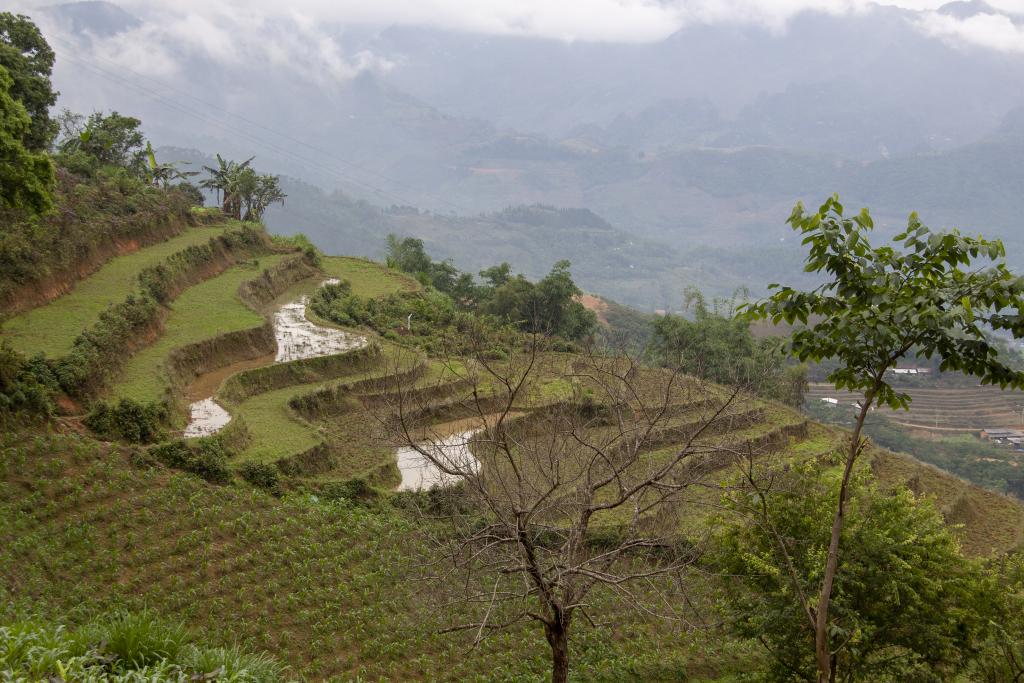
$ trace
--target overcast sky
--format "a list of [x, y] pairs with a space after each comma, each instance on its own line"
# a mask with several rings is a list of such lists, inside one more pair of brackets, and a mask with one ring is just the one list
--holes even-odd
[[[864, 0], [357, 0], [175, 0], [123, 0], [117, 4], [145, 21], [144, 26], [116, 38], [90, 46], [96, 56], [152, 76], [180, 76], [180, 55], [194, 53], [226, 64], [259, 62], [286, 66], [324, 80], [344, 80], [366, 69], [387, 70], [391, 65], [387, 58], [367, 52], [354, 52], [337, 41], [337, 24], [387, 25], [392, 24], [423, 25], [491, 35], [520, 35], [570, 41], [644, 42], [659, 41], [689, 23], [743, 22], [768, 26], [773, 30], [785, 31], [787, 21], [800, 11], [813, 10], [838, 14], [864, 11], [872, 4]], [[911, 20], [920, 31], [947, 42], [1024, 54], [1024, 0], [989, 0], [989, 5], [999, 10], [961, 19], [934, 12], [943, 0], [897, 0], [891, 4], [921, 12]], [[53, 0], [21, 0], [21, 10], [51, 4]], [[54, 38], [58, 29], [44, 26]]]

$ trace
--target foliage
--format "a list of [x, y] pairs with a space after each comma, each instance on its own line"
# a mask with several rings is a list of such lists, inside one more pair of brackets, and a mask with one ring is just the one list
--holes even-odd
[[[950, 680], [963, 669], [986, 630], [987, 611], [982, 594], [989, 589], [979, 568], [962, 556], [955, 538], [929, 500], [917, 500], [909, 490], [884, 491], [864, 472], [853, 479], [853, 493], [842, 539], [842, 567], [833, 590], [831, 635], [836, 643], [839, 680]], [[743, 584], [725, 592], [733, 630], [742, 637], [759, 639], [773, 657], [766, 675], [769, 680], [814, 679], [814, 631], [793, 592], [813, 594], [821, 581], [822, 561], [828, 547], [833, 508], [839, 484], [835, 477], [823, 477], [814, 462], [798, 466], [775, 478], [771, 491], [736, 490], [723, 497], [726, 508], [741, 514], [742, 521], [728, 523], [716, 551], [721, 570]]]
[[149, 449], [149, 454], [164, 465], [197, 475], [209, 482], [219, 484], [228, 484], [233, 477], [227, 466], [229, 451], [221, 438], [215, 436], [192, 441], [176, 440], [154, 446]]
[[478, 285], [471, 274], [461, 272], [449, 262], [433, 262], [427, 254], [422, 240], [410, 237], [402, 238], [390, 233], [387, 238], [388, 250], [387, 262], [389, 266], [413, 275], [424, 284], [450, 296], [461, 310], [477, 310], [515, 325], [526, 332], [560, 336], [566, 339], [576, 341], [588, 338], [596, 329], [596, 316], [575, 299], [581, 292], [572, 280], [569, 261], [558, 261], [548, 276], [533, 284], [521, 275], [512, 278], [510, 264], [504, 263], [479, 272], [486, 284]]
[[39, 355], [29, 359], [12, 349], [6, 340], [1, 340], [0, 345], [0, 423], [9, 416], [23, 413], [46, 417], [50, 416], [54, 410], [53, 395], [59, 391], [59, 385], [50, 367], [43, 356]]
[[136, 613], [119, 612], [72, 629], [29, 618], [11, 619], [0, 625], [0, 670], [13, 680], [123, 681], [149, 681], [220, 680], [257, 683], [281, 680], [283, 673], [281, 665], [265, 654], [254, 655], [234, 649], [216, 648], [192, 642], [191, 636], [181, 625], [162, 621], [145, 611]]
[[657, 365], [680, 369], [687, 374], [708, 379], [721, 384], [750, 386], [763, 395], [793, 406], [802, 406], [807, 370], [801, 365], [786, 365], [772, 340], [756, 340], [750, 332], [748, 321], [732, 314], [731, 302], [725, 314], [720, 311], [720, 301], [710, 308], [699, 290], [689, 289], [686, 298], [693, 308], [693, 319], [671, 314], [657, 317], [651, 322], [652, 334], [646, 350], [647, 356]]
[[[0, 615], [12, 600], [72, 622], [121, 607], [184, 620], [198, 634], [207, 634], [218, 644], [243, 643], [249, 651], [265, 650], [291, 665], [287, 680], [499, 680], [538, 683], [545, 681], [544, 640], [524, 623], [468, 652], [463, 642], [438, 633], [442, 626], [469, 614], [456, 606], [439, 611], [430, 570], [417, 552], [424, 541], [405, 513], [384, 505], [345, 505], [298, 495], [275, 500], [247, 486], [214, 487], [195, 477], [156, 467], [129, 467], [123, 452], [71, 433], [16, 436], [7, 430], [0, 437], [0, 567], [17, 569], [0, 572]], [[714, 633], [658, 629], [628, 610], [609, 614], [609, 627], [579, 629], [573, 650], [577, 680], [649, 683], [683, 680], [691, 664], [690, 678], [710, 678], [751, 665], [752, 647]], [[220, 680], [230, 680], [233, 647], [222, 654], [229, 669]], [[187, 672], [214, 671], [220, 664]], [[42, 673], [27, 680], [47, 680]]]
[[[851, 473], [863, 446], [861, 430], [874, 401], [896, 408], [909, 406], [910, 394], [896, 390], [887, 380], [887, 371], [908, 352], [941, 359], [940, 370], [954, 370], [979, 377], [983, 384], [997, 383], [1002, 387], [1024, 387], [1024, 374], [1001, 362], [986, 330], [1007, 330], [1015, 337], [1024, 336], [1024, 278], [1012, 275], [1000, 259], [1006, 255], [1001, 242], [963, 236], [957, 231], [934, 234], [911, 213], [906, 230], [893, 238], [900, 247], [872, 247], [866, 235], [874, 226], [867, 208], [852, 218], [845, 218], [837, 195], [833, 195], [812, 215], [798, 202], [788, 221], [802, 236], [809, 250], [805, 271], [827, 274], [826, 282], [810, 292], [771, 284], [775, 294], [747, 309], [750, 317], [800, 323], [788, 342], [789, 352], [803, 361], [833, 359], [839, 362], [827, 377], [837, 388], [864, 393], [846, 455], [819, 595], [813, 603], [803, 598], [804, 607], [814, 627], [818, 682], [834, 679], [841, 642], [836, 636], [829, 606], [839, 568], [839, 552]], [[978, 257], [996, 262], [993, 266], [965, 270]]]
[[243, 226], [238, 229], [212, 237], [206, 244], [190, 246], [169, 256], [163, 263], [145, 269], [139, 273], [139, 280], [144, 293], [161, 303], [166, 303], [175, 297], [180, 289], [194, 281], [197, 275], [216, 263], [218, 259], [231, 259], [254, 255], [262, 252], [265, 246], [265, 237], [264, 233], [249, 226]]
[[49, 109], [55, 104], [58, 94], [52, 88], [50, 78], [54, 61], [54, 52], [33, 22], [26, 16], [0, 11], [0, 71], [6, 71], [12, 80], [9, 95], [22, 104], [31, 120], [23, 139], [24, 146], [31, 152], [43, 152], [47, 150], [57, 131], [57, 124], [49, 117]]
[[429, 273], [433, 263], [426, 253], [423, 241], [416, 238], [408, 237], [403, 239], [393, 234], [388, 234], [386, 240], [388, 253], [387, 266], [412, 274]]
[[261, 221], [265, 211], [272, 203], [283, 203], [286, 196], [280, 186], [280, 176], [257, 174], [250, 166], [254, 156], [240, 163], [224, 159], [218, 153], [217, 157], [218, 167], [203, 166], [203, 170], [208, 173], [208, 177], [200, 182], [200, 187], [214, 190], [217, 194], [218, 200], [223, 197], [222, 207], [225, 214], [240, 220], [253, 221]]
[[86, 417], [84, 421], [87, 427], [100, 436], [120, 439], [133, 443], [151, 443], [160, 439], [163, 434], [162, 426], [170, 418], [165, 404], [157, 402], [141, 403], [132, 399], [122, 399], [115, 404], [110, 404], [104, 401], [97, 402]]
[[1006, 558], [1001, 558], [993, 562], [992, 572], [995, 580], [989, 596], [995, 604], [987, 638], [973, 664], [972, 673], [976, 679], [998, 683], [1010, 683], [1024, 679], [1024, 557], [1018, 552]]
[[315, 267], [320, 267], [322, 264], [322, 254], [313, 242], [304, 233], [297, 233], [290, 236], [272, 235], [271, 238], [275, 245], [282, 247], [297, 249], [301, 250], [307, 263]]
[[571, 340], [581, 340], [590, 336], [596, 328], [596, 316], [575, 299], [582, 293], [571, 278], [569, 261], [562, 260], [556, 263], [549, 274], [534, 285], [521, 276], [509, 280], [497, 288], [482, 307], [483, 311], [520, 326], [524, 331], [559, 336]]
[[147, 166], [145, 172], [147, 178], [152, 184], [167, 188], [173, 180], [185, 181], [181, 184], [190, 188], [200, 195], [199, 206], [203, 203], [201, 192], [194, 186], [187, 182], [187, 178], [198, 175], [199, 171], [182, 171], [178, 169], [179, 164], [188, 162], [158, 162], [151, 144], [147, 140], [145, 151], [145, 155]]
[[[1024, 475], [1021, 471], [1021, 454], [1008, 449], [989, 444], [967, 434], [940, 438], [926, 438], [916, 437], [884, 415], [873, 414], [865, 421], [864, 432], [875, 444], [893, 451], [906, 453], [923, 462], [928, 463], [977, 485], [1003, 493], [1010, 493], [1024, 500]], [[805, 406], [805, 411], [819, 422], [849, 425], [853, 416], [844, 410], [838, 410], [820, 401], [812, 401]]]
[[[458, 310], [450, 297], [433, 289], [422, 292], [400, 292], [380, 298], [364, 298], [351, 293], [351, 287], [346, 280], [339, 284], [328, 284], [318, 290], [310, 300], [310, 309], [317, 315], [340, 326], [368, 326], [386, 339], [412, 344], [432, 354], [469, 352], [469, 341], [471, 337], [488, 339], [494, 353], [511, 338], [515, 338], [515, 332], [492, 318]], [[473, 335], [466, 334], [473, 329]]]
[[40, 284], [53, 278], [63, 278], [90, 266], [99, 254], [104, 254], [115, 245], [153, 242], [153, 236], [174, 234], [181, 231], [188, 223], [188, 202], [178, 193], [148, 186], [143, 181], [125, 176], [83, 178], [58, 167], [54, 203], [59, 209], [38, 217], [20, 215], [5, 217], [4, 229], [0, 231], [0, 271], [5, 274], [0, 280], [0, 301], [6, 301], [17, 288]]
[[[1003, 364], [985, 329], [1006, 330], [1016, 336], [1024, 336], [1024, 316], [1016, 312], [1024, 307], [1024, 278], [1013, 275], [999, 259], [1006, 255], [1002, 242], [962, 236], [959, 232], [933, 233], [912, 213], [906, 230], [893, 238], [905, 251], [889, 246], [873, 248], [866, 237], [874, 225], [866, 208], [852, 218], [845, 218], [837, 196], [830, 197], [815, 213], [807, 214], [799, 203], [787, 221], [803, 235], [810, 252], [805, 270], [828, 273], [828, 282], [808, 292], [772, 284], [773, 296], [746, 309], [751, 317], [805, 325], [795, 330], [789, 343], [790, 352], [802, 360], [838, 359], [840, 364], [827, 378], [839, 389], [872, 392], [873, 398], [894, 408], [906, 407], [910, 397], [894, 389], [885, 379], [885, 371], [911, 350], [928, 358], [941, 357], [940, 370], [958, 370], [978, 377], [982, 383], [1024, 388], [1024, 375]], [[997, 263], [970, 271], [965, 269], [977, 258], [986, 258]]]
[[281, 189], [279, 176], [271, 175], [258, 175], [250, 168], [245, 168], [234, 181], [234, 190], [240, 196], [241, 204], [244, 210], [240, 217], [247, 221], [261, 221], [266, 210], [273, 203], [283, 203], [287, 195]]
[[183, 181], [171, 186], [172, 190], [182, 195], [188, 202], [191, 207], [203, 207], [205, 202], [205, 198], [200, 188], [194, 184], [188, 181]]
[[[32, 151], [28, 140], [32, 122], [23, 105], [11, 95], [14, 82], [4, 67], [0, 64], [0, 158], [4, 159], [0, 167], [0, 207], [25, 210], [31, 213], [41, 213], [50, 208], [52, 187], [55, 183], [53, 165], [45, 154]], [[9, 14], [0, 12], [0, 23]], [[5, 52], [0, 48], [0, 57]]]
[[68, 112], [64, 112], [61, 125], [65, 132], [58, 145], [58, 160], [74, 172], [87, 176], [93, 176], [108, 168], [120, 169], [133, 177], [148, 180], [148, 170], [147, 142], [141, 130], [141, 120], [112, 111], [108, 114], [95, 112], [86, 117]]
[[243, 463], [238, 472], [244, 480], [255, 486], [266, 490], [276, 495], [280, 495], [280, 474], [278, 468], [271, 463], [250, 462]]
[[434, 262], [427, 254], [422, 240], [410, 237], [400, 238], [393, 234], [389, 234], [386, 239], [388, 251], [387, 266], [415, 276], [422, 284], [431, 286], [439, 291], [449, 295], [459, 304], [468, 309], [478, 304], [482, 291], [476, 287], [471, 274], [462, 273], [449, 262]]
[[55, 371], [61, 385], [68, 394], [74, 396], [84, 396], [98, 388], [126, 360], [125, 343], [136, 340], [143, 331], [156, 323], [160, 309], [154, 300], [146, 296], [129, 295], [123, 302], [111, 306], [99, 316], [98, 321], [89, 329], [82, 332], [74, 341], [71, 351], [55, 363]]

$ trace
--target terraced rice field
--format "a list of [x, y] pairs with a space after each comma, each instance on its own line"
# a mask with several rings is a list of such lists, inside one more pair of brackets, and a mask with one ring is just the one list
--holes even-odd
[[74, 338], [93, 323], [107, 306], [120, 302], [138, 289], [138, 275], [143, 269], [160, 264], [171, 255], [188, 247], [203, 244], [213, 237], [237, 226], [229, 221], [215, 226], [199, 226], [191, 228], [168, 240], [113, 259], [87, 278], [79, 282], [72, 291], [45, 305], [13, 317], [3, 323], [0, 333], [17, 350], [29, 355], [41, 352], [50, 357], [59, 357], [70, 351]]
[[[0, 600], [48, 611], [72, 623], [102, 609], [145, 607], [199, 631], [209, 642], [269, 650], [308, 679], [375, 680], [543, 681], [548, 677], [547, 650], [540, 630], [525, 622], [473, 649], [439, 630], [480, 615], [474, 606], [447, 604], [446, 597], [462, 589], [457, 577], [435, 577], [426, 561], [423, 532], [442, 531], [401, 512], [409, 494], [383, 495], [367, 506], [354, 505], [334, 484], [358, 478], [382, 491], [400, 488], [397, 447], [385, 428], [397, 384], [414, 396], [422, 433], [471, 435], [480, 419], [465, 375], [477, 369], [470, 361], [440, 362], [358, 331], [375, 346], [338, 354], [256, 367], [247, 360], [232, 374], [219, 369], [196, 381], [228, 408], [247, 440], [229, 460], [236, 468], [250, 462], [276, 464], [288, 494], [278, 500], [240, 480], [221, 487], [150, 462], [146, 454], [71, 433], [0, 432]], [[239, 265], [183, 291], [170, 308], [161, 336], [131, 359], [111, 396], [158, 401], [170, 386], [163, 366], [174, 349], [232, 331], [259, 327], [283, 305], [312, 292], [327, 276], [350, 280], [356, 295], [377, 297], [419, 287], [411, 279], [365, 260], [327, 256], [319, 273], [291, 287], [259, 312], [238, 298], [239, 285], [289, 257], [282, 254]], [[657, 681], [734, 677], [757, 668], [762, 653], [753, 643], [730, 641], [714, 630], [678, 630], [619, 607], [597, 591], [591, 597], [606, 623], [580, 628], [573, 642], [574, 673], [580, 680]], [[714, 456], [695, 462], [693, 491], [656, 522], [702, 535], [734, 473], [732, 454], [752, 452], [764, 457], [820, 459], [846, 437], [842, 431], [808, 423], [800, 413], [748, 396], [737, 399], [724, 419], [696, 441]], [[875, 450], [864, 461], [883, 482], [935, 497], [971, 555], [985, 555], [1019, 547], [1024, 539], [1024, 507], [901, 456]], [[528, 422], [595, 388], [573, 370], [579, 356], [552, 353], [538, 359], [539, 377], [517, 397], [513, 410], [524, 439], [535, 438]], [[120, 300], [136, 287], [137, 272], [183, 247], [164, 244], [116, 260], [55, 304], [80, 312], [77, 324], [86, 327], [106, 304], [89, 298], [92, 287], [121, 288], [110, 300]], [[645, 464], [669, 458], [727, 395], [721, 387], [703, 387], [698, 401], [682, 391], [641, 457]], [[977, 420], [1005, 419], [1016, 396], [984, 388], [950, 399], [948, 390], [915, 392], [915, 408], [955, 421], [956, 409], [968, 401]], [[713, 621], [716, 616], [714, 577], [698, 573], [687, 599]], [[27, 316], [26, 336], [48, 334], [46, 306]], [[658, 394], [663, 371], [645, 369], [644, 389]], [[484, 449], [471, 452], [482, 468], [499, 467]], [[482, 382], [477, 397], [500, 391], [499, 382]], [[594, 519], [597, 526], [621, 523], [612, 512]], [[589, 435], [599, 437], [603, 426], [590, 426]], [[811, 401], [828, 390], [812, 387]]]
[[[1024, 392], [1003, 390], [996, 386], [978, 386], [965, 387], [912, 387], [904, 389], [912, 398], [909, 411], [893, 410], [883, 407], [876, 409], [896, 422], [911, 428], [944, 433], [977, 433], [987, 427], [996, 427], [1024, 429]], [[819, 401], [823, 398], [837, 398], [841, 404], [836, 410], [853, 410], [853, 404], [861, 397], [847, 392], [838, 392], [829, 384], [816, 383], [811, 385], [807, 393], [807, 401]]]
[[137, 353], [126, 366], [121, 381], [112, 388], [111, 395], [116, 398], [124, 397], [144, 401], [158, 400], [164, 397], [169, 382], [163, 367], [168, 355], [173, 349], [228, 332], [258, 327], [264, 323], [264, 318], [241, 301], [237, 292], [242, 283], [259, 275], [262, 270], [271, 268], [289, 256], [284, 254], [276, 254], [258, 259], [258, 265], [251, 263], [235, 265], [218, 276], [188, 288], [173, 302], [170, 313], [165, 321], [163, 333], [154, 343]]

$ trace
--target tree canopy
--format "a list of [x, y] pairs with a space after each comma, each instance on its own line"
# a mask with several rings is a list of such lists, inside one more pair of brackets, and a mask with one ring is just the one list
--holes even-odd
[[148, 168], [147, 141], [141, 129], [141, 120], [112, 111], [108, 114], [95, 112], [86, 117], [66, 111], [62, 117], [63, 136], [57, 147], [63, 160], [71, 170], [88, 175], [94, 174], [100, 167], [121, 167], [134, 177], [146, 177]]
[[581, 340], [592, 334], [596, 326], [596, 316], [576, 299], [582, 292], [572, 280], [569, 261], [563, 260], [556, 263], [549, 274], [534, 284], [522, 275], [511, 277], [511, 265], [505, 263], [482, 270], [480, 276], [484, 282], [478, 284], [471, 274], [460, 271], [448, 261], [436, 262], [426, 252], [423, 241], [417, 238], [387, 235], [388, 265], [417, 277], [421, 282], [451, 296], [462, 309], [492, 315], [527, 332], [558, 336], [571, 340]]
[[266, 209], [273, 203], [283, 203], [286, 196], [280, 186], [280, 176], [258, 174], [251, 167], [254, 156], [240, 163], [226, 159], [216, 154], [217, 167], [204, 166], [203, 170], [208, 174], [207, 178], [200, 182], [200, 187], [215, 190], [219, 201], [222, 197], [222, 209], [225, 214], [240, 220], [261, 221]]
[[681, 370], [686, 373], [726, 385], [742, 384], [754, 388], [761, 394], [792, 405], [802, 405], [806, 382], [806, 368], [801, 365], [786, 365], [773, 340], [755, 340], [747, 318], [734, 316], [735, 298], [725, 301], [717, 300], [710, 306], [700, 291], [690, 288], [686, 292], [687, 307], [692, 309], [692, 318], [670, 314], [654, 318], [651, 324], [652, 334], [646, 350], [649, 359], [656, 364]]
[[23, 105], [11, 95], [13, 80], [4, 67], [0, 66], [0, 156], [4, 161], [0, 166], [0, 205], [12, 209], [24, 209], [38, 214], [51, 206], [51, 192], [55, 181], [53, 165], [45, 153], [34, 152], [24, 144], [25, 136], [31, 125], [31, 120]]
[[48, 149], [58, 130], [57, 122], [50, 118], [49, 109], [55, 104], [58, 94], [53, 89], [50, 81], [55, 55], [37, 27], [28, 17], [7, 12], [0, 12], [0, 66], [6, 70], [12, 81], [8, 94], [23, 105], [30, 120], [22, 142], [29, 151], [40, 152]]
[[[909, 406], [910, 396], [887, 383], [886, 372], [908, 353], [940, 358], [940, 369], [961, 371], [1002, 387], [1024, 388], [1024, 374], [1002, 361], [986, 330], [1007, 330], [1016, 338], [1024, 335], [1024, 278], [1013, 275], [1001, 260], [1006, 254], [1001, 242], [963, 236], [957, 230], [934, 234], [912, 213], [906, 230], [894, 237], [894, 246], [872, 247], [867, 236], [874, 224], [867, 209], [848, 219], [836, 194], [811, 214], [798, 202], [788, 220], [809, 248], [805, 271], [828, 274], [825, 282], [810, 292], [771, 284], [772, 296], [749, 307], [750, 317], [800, 323], [787, 344], [790, 353], [802, 360], [834, 360], [837, 364], [827, 377], [837, 388], [863, 393], [845, 459], [833, 515], [832, 531], [816, 597], [799, 597], [813, 638], [818, 683], [834, 681], [847, 674], [837, 670], [842, 652], [849, 644], [837, 624], [831, 603], [840, 573], [840, 549], [854, 465], [865, 445], [860, 436], [869, 410], [876, 401], [894, 408]], [[969, 268], [979, 258], [991, 261], [993, 265]]]
[[[950, 680], [966, 666], [987, 629], [983, 593], [991, 589], [978, 566], [962, 557], [959, 546], [940, 514], [928, 500], [917, 500], [909, 490], [882, 491], [865, 468], [853, 480], [850, 513], [843, 530], [844, 564], [832, 594], [832, 636], [837, 643], [837, 680]], [[722, 571], [746, 585], [726, 592], [732, 629], [740, 636], [761, 640], [770, 652], [769, 681], [812, 680], [815, 674], [814, 641], [803, 607], [793, 594], [815, 594], [820, 581], [821, 560], [829, 544], [829, 532], [839, 480], [823, 476], [814, 463], [807, 463], [775, 475], [771, 492], [753, 486], [733, 489], [725, 498], [725, 508], [739, 513], [738, 522], [727, 523], [718, 550]]]
[[[958, 370], [978, 377], [982, 383], [1024, 388], [1024, 375], [1003, 362], [986, 330], [1007, 330], [1015, 337], [1024, 336], [1024, 316], [1020, 312], [1024, 298], [1024, 279], [1010, 272], [1001, 260], [1006, 255], [1002, 242], [965, 236], [956, 231], [933, 233], [912, 213], [906, 230], [894, 237], [894, 246], [871, 247], [867, 235], [874, 225], [866, 208], [851, 218], [845, 217], [838, 196], [832, 196], [814, 213], [808, 214], [799, 203], [787, 221], [803, 235], [811, 250], [804, 270], [828, 274], [828, 280], [812, 292], [771, 285], [773, 296], [748, 308], [750, 316], [804, 325], [793, 332], [788, 348], [800, 360], [838, 359], [840, 365], [827, 376], [838, 388], [872, 392], [874, 398], [894, 408], [908, 406], [910, 397], [894, 389], [885, 379], [885, 372], [907, 353], [940, 357], [940, 370]], [[990, 260], [994, 265], [967, 269], [978, 258]]]

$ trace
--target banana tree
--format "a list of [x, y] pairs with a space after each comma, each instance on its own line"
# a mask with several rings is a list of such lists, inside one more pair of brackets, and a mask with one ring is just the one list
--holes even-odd
[[216, 158], [218, 167], [202, 166], [208, 177], [200, 182], [199, 186], [204, 189], [214, 190], [218, 201], [222, 203], [222, 209], [226, 215], [238, 219], [242, 219], [242, 198], [240, 185], [243, 180], [243, 175], [249, 168], [254, 156], [241, 163], [224, 159], [217, 153]]
[[199, 171], [182, 171], [178, 169], [178, 164], [187, 164], [188, 162], [179, 161], [169, 162], [158, 162], [153, 149], [151, 143], [147, 142], [146, 153], [146, 157], [148, 165], [147, 176], [150, 182], [154, 185], [166, 188], [170, 185], [171, 181], [178, 180], [184, 180], [188, 178], [199, 174]]

